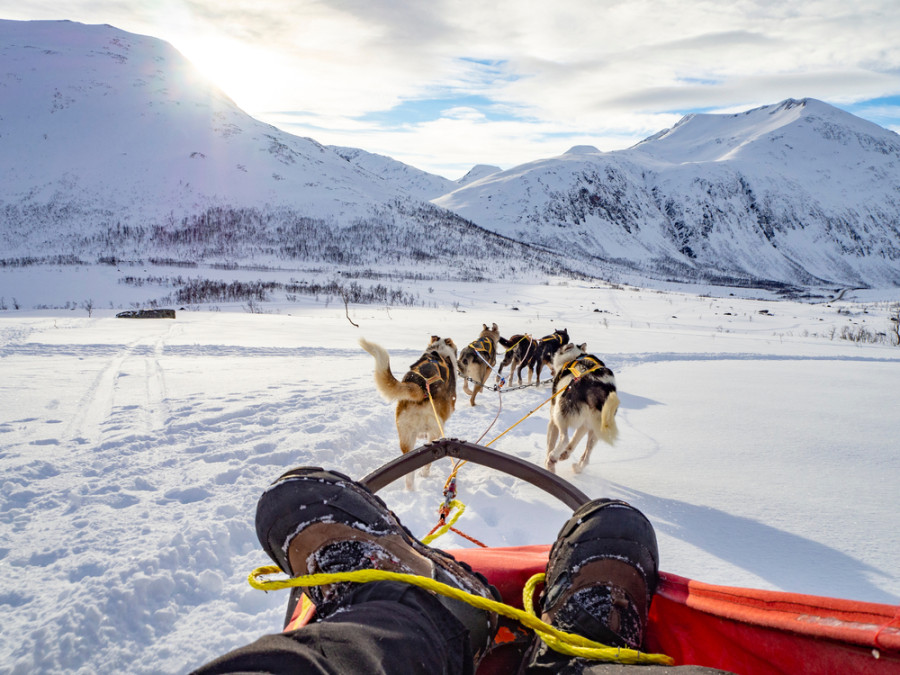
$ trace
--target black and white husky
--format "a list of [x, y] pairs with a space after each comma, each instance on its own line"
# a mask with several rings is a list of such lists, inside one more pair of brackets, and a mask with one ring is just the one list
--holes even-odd
[[[547, 447], [546, 468], [554, 472], [557, 461], [567, 459], [583, 436], [587, 435], [586, 447], [581, 457], [572, 467], [579, 474], [587, 464], [592, 450], [598, 439], [602, 439], [612, 446], [618, 434], [615, 417], [619, 404], [614, 374], [600, 359], [586, 352], [586, 345], [567, 344], [560, 347], [553, 359], [553, 367], [555, 372], [549, 422], [547, 434]], [[576, 430], [570, 442], [567, 430], [573, 426]], [[556, 395], [563, 388], [563, 393]]]

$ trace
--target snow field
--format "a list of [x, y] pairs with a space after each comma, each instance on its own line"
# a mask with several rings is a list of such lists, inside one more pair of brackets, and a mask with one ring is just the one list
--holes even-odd
[[[900, 426], [900, 405], [893, 396], [900, 373], [900, 350], [886, 345], [863, 345], [827, 336], [851, 319], [886, 323], [886, 302], [850, 300], [830, 306], [639, 290], [579, 287], [571, 284], [539, 286], [434, 284], [435, 308], [350, 307], [351, 326], [340, 304], [271, 305], [272, 314], [180, 310], [176, 320], [121, 320], [110, 310], [1, 312], [0, 324], [0, 672], [180, 672], [281, 626], [286, 595], [254, 591], [245, 581], [250, 569], [269, 562], [256, 541], [253, 520], [257, 498], [268, 483], [291, 466], [314, 463], [361, 477], [397, 455], [392, 405], [379, 399], [372, 382], [372, 359], [355, 344], [361, 335], [388, 348], [398, 377], [419, 356], [430, 334], [450, 335], [460, 348], [477, 337], [482, 323], [497, 322], [503, 335], [526, 331], [540, 337], [561, 326], [614, 369], [622, 401], [617, 446], [598, 445], [584, 474], [573, 475], [568, 460], [558, 470], [590, 496], [623, 497], [645, 512], [657, 528], [663, 570], [715, 583], [770, 588], [897, 604], [900, 600], [896, 500], [900, 461], [893, 451]], [[492, 546], [550, 543], [567, 515], [566, 507], [528, 485], [470, 463], [459, 471], [459, 498], [469, 507], [457, 527]], [[504, 393], [498, 421], [498, 393], [484, 391], [473, 409], [461, 394], [446, 435], [487, 443], [550, 396], [547, 386]], [[444, 459], [408, 493], [398, 481], [380, 494], [415, 534], [424, 535], [433, 525], [451, 460]], [[492, 446], [538, 463], [543, 462], [547, 416], [546, 405]], [[436, 542], [448, 548], [470, 545], [452, 534]]]

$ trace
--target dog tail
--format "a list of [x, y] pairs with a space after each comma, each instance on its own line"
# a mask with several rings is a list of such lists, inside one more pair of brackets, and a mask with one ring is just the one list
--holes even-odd
[[615, 389], [609, 393], [601, 409], [599, 429], [595, 429], [595, 432], [598, 436], [611, 445], [615, 442], [618, 436], [618, 429], [615, 420], [615, 416], [620, 403], [620, 400]]
[[511, 339], [507, 339], [500, 336], [498, 339], [499, 342], [503, 347], [508, 348], [514, 345], [515, 344]]
[[360, 338], [359, 343], [361, 347], [375, 358], [375, 364], [374, 379], [376, 388], [383, 397], [390, 401], [396, 400], [421, 401], [423, 397], [422, 388], [411, 382], [402, 382], [397, 380], [391, 372], [389, 355], [385, 349], [379, 345]]

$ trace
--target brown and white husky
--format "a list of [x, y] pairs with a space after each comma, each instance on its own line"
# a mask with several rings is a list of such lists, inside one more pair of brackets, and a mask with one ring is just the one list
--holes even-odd
[[[497, 324], [493, 323], [490, 329], [485, 323], [478, 338], [463, 349], [457, 362], [460, 374], [463, 378], [463, 391], [470, 396], [470, 405], [475, 406], [476, 397], [483, 387], [496, 361], [498, 343], [500, 336]], [[473, 389], [469, 388], [469, 379], [473, 381]]]
[[[392, 374], [389, 354], [379, 345], [360, 338], [359, 345], [375, 358], [374, 380], [376, 388], [385, 399], [397, 402], [395, 417], [401, 453], [405, 454], [414, 449], [417, 439], [423, 437], [430, 441], [436, 440], [442, 436], [441, 429], [455, 409], [456, 395], [456, 379], [455, 370], [457, 349], [452, 339], [432, 336], [424, 353], [409, 369], [400, 382]], [[414, 477], [411, 473], [406, 475], [406, 488], [414, 490]], [[423, 477], [429, 475], [431, 465], [426, 465], [422, 470]]]
[[[586, 447], [581, 457], [572, 467], [579, 474], [587, 464], [592, 450], [599, 438], [612, 445], [618, 434], [615, 417], [619, 404], [614, 374], [600, 359], [586, 352], [586, 345], [566, 344], [559, 348], [553, 359], [554, 376], [553, 387], [554, 396], [561, 388], [566, 390], [552, 399], [547, 435], [547, 447], [546, 468], [554, 472], [557, 461], [567, 459], [583, 436], [587, 435]], [[568, 435], [569, 427], [575, 427], [575, 433], [570, 441]]]

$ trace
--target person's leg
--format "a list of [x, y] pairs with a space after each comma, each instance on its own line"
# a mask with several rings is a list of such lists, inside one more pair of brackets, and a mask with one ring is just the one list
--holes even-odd
[[[396, 673], [429, 672], [470, 673], [490, 646], [498, 619], [491, 613], [405, 584], [377, 582], [370, 584], [340, 583], [303, 589], [316, 606], [317, 622], [286, 635], [268, 636], [211, 663], [196, 672], [205, 674], [229, 672], [283, 672], [306, 666], [312, 673]], [[442, 552], [425, 546], [413, 537], [378, 497], [345, 475], [321, 469], [303, 467], [286, 472], [263, 493], [257, 505], [256, 526], [259, 542], [280, 569], [290, 576], [374, 569], [426, 576], [484, 597], [496, 598], [495, 592], [482, 576]], [[435, 669], [439, 663], [450, 670]]]
[[228, 673], [247, 673], [329, 675], [360, 673], [375, 675], [470, 675], [473, 671], [473, 660], [467, 630], [433, 595], [417, 587], [393, 582], [374, 582], [360, 585], [349, 591], [344, 609], [322, 620], [290, 632], [265, 636], [253, 643], [233, 651], [194, 671], [193, 675], [218, 675]]

